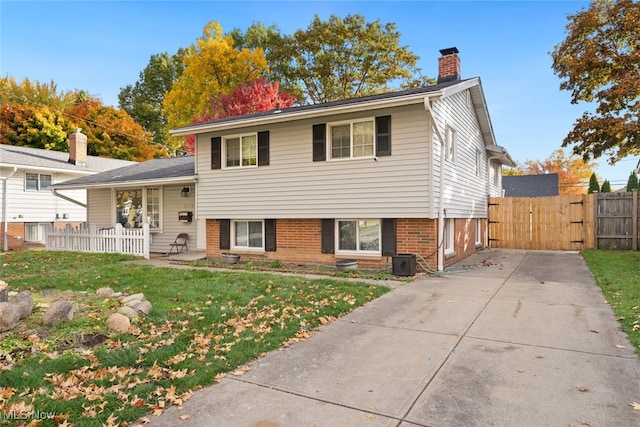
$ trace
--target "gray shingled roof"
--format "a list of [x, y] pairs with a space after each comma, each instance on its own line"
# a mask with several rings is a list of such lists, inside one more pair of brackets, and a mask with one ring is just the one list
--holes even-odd
[[0, 144], [0, 165], [7, 166], [33, 167], [72, 171], [84, 173], [95, 173], [137, 163], [130, 161], [92, 156], [87, 156], [86, 166], [79, 166], [68, 162], [69, 158], [69, 153], [28, 147]]
[[505, 197], [527, 197], [550, 196], [557, 196], [559, 193], [559, 181], [557, 172], [552, 174], [526, 175], [514, 176], [502, 176], [502, 186], [505, 192]]
[[74, 179], [53, 185], [55, 189], [92, 187], [101, 186], [108, 186], [112, 184], [120, 184], [132, 182], [140, 182], [149, 181], [178, 179], [182, 178], [187, 179], [195, 179], [195, 158], [192, 156], [182, 156], [184, 157], [165, 158], [155, 159], [115, 169], [92, 175]]

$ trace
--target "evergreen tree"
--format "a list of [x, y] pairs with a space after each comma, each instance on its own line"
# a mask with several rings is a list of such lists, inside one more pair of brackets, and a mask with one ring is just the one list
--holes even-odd
[[603, 193], [608, 193], [612, 192], [611, 186], [609, 181], [607, 180], [605, 180], [600, 191]]
[[632, 172], [629, 177], [626, 188], [626, 191], [631, 191], [634, 189], [638, 189], [639, 187], [638, 177], [636, 173]]
[[600, 188], [595, 172], [593, 172], [590, 178], [588, 190], [588, 194], [594, 193], [595, 192], [599, 192]]

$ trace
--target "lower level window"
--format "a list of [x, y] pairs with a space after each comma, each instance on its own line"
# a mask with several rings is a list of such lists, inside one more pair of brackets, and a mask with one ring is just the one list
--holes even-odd
[[444, 246], [445, 254], [454, 254], [454, 219], [445, 219], [444, 226]]
[[478, 246], [482, 244], [482, 220], [480, 219], [476, 219], [475, 228], [475, 242], [476, 246]]
[[233, 220], [233, 239], [232, 246], [236, 248], [247, 249], [264, 249], [264, 225], [263, 221], [255, 221]]
[[369, 219], [365, 220], [337, 220], [338, 252], [356, 252], [376, 254], [380, 254], [381, 248], [380, 244], [381, 240], [380, 232], [380, 220], [374, 220]]
[[45, 241], [45, 237], [46, 231], [48, 224], [46, 223], [25, 223], [25, 242], [32, 243], [39, 243]]

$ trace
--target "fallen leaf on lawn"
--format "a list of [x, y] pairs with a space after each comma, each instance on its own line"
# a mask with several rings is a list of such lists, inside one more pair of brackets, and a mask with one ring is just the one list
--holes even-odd
[[632, 402], [628, 405], [630, 406], [635, 410], [640, 410], [640, 403], [634, 402]]
[[180, 418], [185, 421], [189, 419], [190, 419], [190, 415], [188, 414], [183, 414], [185, 415], [181, 415]]
[[576, 386], [577, 390], [581, 392], [586, 392], [590, 390], [587, 387], [583, 386]]
[[145, 417], [142, 417], [138, 419], [138, 423], [142, 425], [149, 424], [151, 422], [149, 418]]

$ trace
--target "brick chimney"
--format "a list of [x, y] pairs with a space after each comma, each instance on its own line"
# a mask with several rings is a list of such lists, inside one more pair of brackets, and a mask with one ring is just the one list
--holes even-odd
[[77, 128], [75, 133], [69, 134], [69, 158], [68, 162], [75, 165], [80, 166], [86, 166], [87, 158], [87, 136], [81, 133], [81, 128]]
[[460, 81], [460, 59], [458, 55], [459, 50], [455, 47], [445, 49], [441, 49], [440, 52], [442, 56], [438, 59], [438, 77], [437, 84], [453, 81]]

